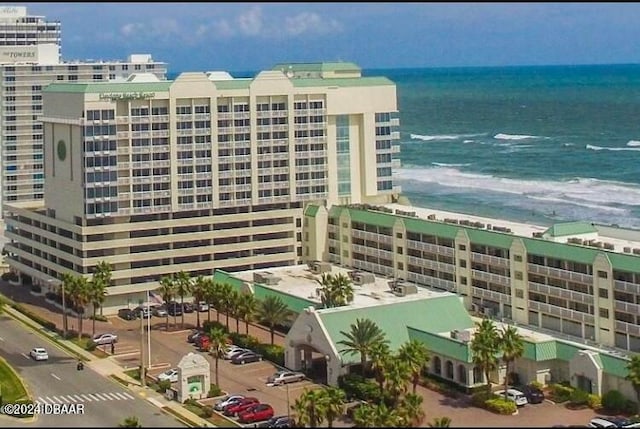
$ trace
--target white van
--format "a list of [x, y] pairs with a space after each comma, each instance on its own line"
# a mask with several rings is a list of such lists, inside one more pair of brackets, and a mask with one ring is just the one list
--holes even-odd
[[[506, 394], [507, 399], [511, 400], [515, 402], [517, 406], [523, 406], [529, 403], [524, 393], [516, 389], [511, 388], [507, 390], [507, 396]], [[493, 393], [499, 396], [504, 397], [504, 390], [500, 390]]]

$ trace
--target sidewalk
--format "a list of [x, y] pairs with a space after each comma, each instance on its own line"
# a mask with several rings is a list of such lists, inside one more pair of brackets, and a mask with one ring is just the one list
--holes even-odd
[[173, 413], [168, 413], [174, 417], [180, 416], [187, 420], [184, 423], [191, 427], [187, 422], [192, 422], [196, 424], [196, 427], [216, 427], [214, 425], [184, 408], [181, 404], [175, 401], [169, 401], [162, 395], [146, 387], [142, 387], [140, 382], [132, 378], [124, 373], [124, 369], [116, 363], [114, 357], [104, 358], [99, 358], [68, 340], [66, 340], [56, 333], [48, 330], [23, 314], [7, 305], [4, 308], [5, 313], [15, 319], [23, 322], [62, 347], [73, 352], [76, 356], [81, 357], [86, 361], [86, 365], [93, 369], [101, 375], [115, 382], [110, 376], [114, 375], [130, 384], [127, 387], [130, 391], [135, 392], [136, 396], [144, 398], [152, 404], [162, 409], [170, 408], [178, 416], [173, 416]]

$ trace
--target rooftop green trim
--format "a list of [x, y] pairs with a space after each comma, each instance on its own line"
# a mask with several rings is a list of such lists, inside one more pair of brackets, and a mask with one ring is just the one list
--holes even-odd
[[398, 219], [395, 215], [379, 212], [354, 209], [348, 208], [348, 212], [352, 221], [355, 222], [359, 222], [367, 224], [372, 224], [378, 226], [387, 227], [392, 228]]
[[601, 355], [597, 353], [592, 355], [597, 365], [602, 369], [604, 368], [603, 361], [602, 363]]
[[609, 259], [611, 263], [614, 270], [618, 270], [622, 271], [640, 273], [640, 257], [634, 255], [617, 253], [611, 252], [605, 252]]
[[538, 361], [552, 360], [556, 358], [557, 351], [556, 348], [556, 342], [555, 340], [537, 343], [528, 341], [526, 339], [523, 341], [524, 345], [524, 352], [523, 356], [528, 359]]
[[570, 244], [558, 243], [542, 239], [535, 239], [523, 237], [522, 238], [528, 253], [564, 260], [568, 260], [585, 264], [593, 264], [596, 254], [603, 251], [599, 249], [594, 249]]
[[54, 83], [50, 84], [43, 89], [43, 92], [60, 93], [96, 93], [119, 92], [160, 92], [169, 91], [173, 81], [162, 81], [160, 82], [117, 82], [119, 83], [109, 82], [81, 83]]
[[329, 217], [336, 218], [336, 219], [340, 217], [342, 213], [342, 212], [345, 208], [341, 206], [333, 205], [329, 210]]
[[302, 311], [310, 306], [314, 307], [319, 306], [319, 304], [278, 290], [267, 287], [257, 283], [253, 283], [254, 295], [257, 300], [262, 301], [269, 296], [274, 296], [281, 299], [287, 306], [290, 311], [297, 313], [301, 313]]
[[360, 67], [354, 63], [350, 62], [325, 62], [323, 63], [281, 63], [277, 64], [272, 68], [275, 70], [285, 71], [290, 70], [296, 72], [305, 71], [309, 72], [348, 71], [361, 71]]
[[464, 307], [459, 297], [452, 295], [448, 295], [440, 297], [423, 299], [416, 299], [363, 308], [341, 307], [317, 310], [318, 315], [326, 329], [330, 339], [342, 357], [344, 363], [354, 363], [359, 362], [359, 356], [341, 353], [345, 347], [337, 343], [346, 338], [339, 331], [349, 332], [351, 324], [355, 323], [356, 319], [369, 319], [376, 323], [386, 335], [391, 350], [395, 351], [403, 344], [409, 340], [408, 327], [436, 333], [441, 332], [448, 332], [455, 329], [462, 330], [473, 326], [473, 322]]
[[237, 292], [241, 292], [245, 282], [222, 270], [216, 269], [214, 272], [213, 279], [215, 282], [223, 284], [226, 283], [232, 286]]
[[578, 352], [581, 348], [577, 346], [563, 342], [557, 341], [556, 348], [556, 358], [562, 360], [566, 361], [570, 361]]
[[358, 87], [381, 86], [395, 86], [395, 83], [386, 77], [359, 77], [355, 78], [329, 78], [325, 79], [319, 78], [292, 78], [291, 81], [295, 87]]
[[625, 378], [628, 374], [627, 366], [628, 364], [628, 360], [602, 353], [601, 353], [599, 354], [603, 369], [604, 372], [621, 378]]
[[304, 214], [305, 216], [314, 217], [315, 217], [319, 209], [319, 207], [318, 205], [310, 204], [305, 208]]
[[253, 79], [235, 79], [231, 80], [212, 81], [215, 86], [217, 90], [237, 90], [241, 89], [242, 90], [249, 89]]
[[442, 355], [453, 358], [461, 362], [470, 363], [472, 362], [471, 358], [470, 345], [464, 342], [432, 333], [416, 329], [411, 327], [407, 327], [409, 340], [415, 339], [424, 343], [430, 351]]
[[406, 230], [411, 232], [431, 235], [453, 239], [456, 237], [459, 227], [453, 225], [440, 222], [432, 222], [421, 219], [408, 217], [399, 217], [403, 220]]
[[597, 230], [591, 223], [582, 221], [575, 222], [570, 222], [554, 224], [543, 233], [549, 235], [552, 237], [562, 237], [567, 236], [584, 234], [597, 232]]
[[471, 242], [475, 244], [486, 245], [500, 248], [509, 249], [511, 246], [515, 236], [511, 235], [473, 228], [467, 228], [461, 227], [466, 231]]

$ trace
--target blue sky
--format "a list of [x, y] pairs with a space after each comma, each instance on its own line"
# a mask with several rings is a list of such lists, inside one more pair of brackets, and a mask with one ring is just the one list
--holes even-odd
[[132, 53], [151, 53], [156, 60], [168, 62], [170, 71], [204, 71], [208, 70], [251, 71], [269, 68], [279, 62], [353, 61], [364, 68], [435, 67], [576, 64], [640, 63], [640, 3], [291, 3], [12, 3], [9, 5], [27, 5], [29, 14], [42, 15], [62, 23], [62, 52], [65, 59], [121, 59]]

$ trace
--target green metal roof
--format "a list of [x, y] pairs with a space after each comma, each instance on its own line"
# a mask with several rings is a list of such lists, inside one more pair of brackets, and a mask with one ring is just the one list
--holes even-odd
[[43, 92], [70, 93], [94, 93], [117, 92], [157, 92], [168, 91], [174, 81], [162, 81], [160, 82], [106, 82], [84, 83], [51, 83], [43, 89]]
[[314, 217], [315, 217], [319, 209], [319, 207], [318, 205], [310, 204], [306, 206], [304, 213], [305, 216]]
[[313, 306], [314, 308], [320, 304], [280, 291], [265, 286], [257, 283], [253, 283], [254, 296], [257, 300], [262, 301], [268, 296], [274, 296], [279, 298], [287, 305], [288, 309], [296, 313], [301, 313], [306, 308]]
[[611, 374], [621, 378], [625, 378], [628, 374], [627, 366], [628, 364], [628, 360], [616, 357], [606, 354], [599, 354], [603, 369], [605, 373]]
[[597, 254], [603, 250], [584, 247], [570, 244], [558, 243], [542, 239], [537, 239], [522, 237], [523, 240], [528, 253], [544, 256], [587, 264], [592, 264]]
[[403, 344], [409, 340], [408, 327], [416, 329], [423, 329], [427, 332], [445, 332], [457, 329], [466, 329], [474, 325], [458, 296], [448, 295], [440, 297], [402, 301], [365, 308], [341, 307], [317, 310], [318, 315], [326, 329], [330, 339], [342, 357], [344, 363], [355, 363], [359, 361], [359, 356], [340, 353], [345, 347], [337, 343], [346, 338], [339, 331], [349, 332], [351, 324], [355, 323], [357, 319], [371, 319], [385, 333], [391, 350], [395, 351]]
[[556, 342], [555, 340], [536, 343], [524, 339], [524, 357], [531, 360], [539, 361], [552, 360], [556, 358]]
[[582, 221], [573, 222], [559, 223], [555, 224], [546, 230], [544, 233], [549, 235], [553, 237], [562, 237], [566, 236], [584, 234], [597, 232], [597, 230], [591, 223]]
[[395, 83], [386, 77], [356, 77], [354, 78], [328, 78], [324, 79], [320, 78], [292, 78], [291, 81], [295, 87], [329, 87], [333, 86], [342, 87], [357, 87], [380, 86], [395, 85]]
[[422, 219], [406, 217], [399, 217], [403, 220], [406, 230], [412, 232], [426, 234], [453, 239], [456, 237], [459, 227], [450, 224], [439, 222], [433, 222]]
[[215, 282], [222, 283], [226, 283], [232, 286], [237, 292], [241, 292], [245, 282], [222, 270], [216, 269], [214, 272], [213, 279]]
[[470, 345], [462, 341], [446, 337], [433, 333], [427, 332], [410, 327], [407, 327], [409, 340], [415, 339], [424, 343], [429, 350], [455, 359], [462, 362], [472, 363]]
[[322, 63], [284, 63], [276, 64], [273, 68], [273, 70], [277, 70], [284, 71], [291, 70], [295, 72], [306, 71], [310, 72], [339, 71], [361, 71], [361, 68], [357, 65], [351, 62], [326, 62]]
[[471, 242], [476, 244], [492, 246], [507, 249], [509, 249], [515, 237], [513, 235], [472, 228], [460, 227], [464, 228], [468, 235]]
[[392, 227], [398, 219], [395, 215], [374, 211], [369, 211], [353, 209], [349, 208], [348, 212], [352, 221], [365, 223], [366, 224], [373, 224], [378, 226], [387, 227]]
[[556, 348], [556, 358], [561, 360], [568, 361], [572, 359], [582, 348], [575, 345], [570, 344], [563, 342], [557, 341]]
[[634, 255], [617, 253], [611, 252], [605, 252], [605, 255], [607, 255], [614, 269], [622, 271], [640, 273], [640, 257]]

